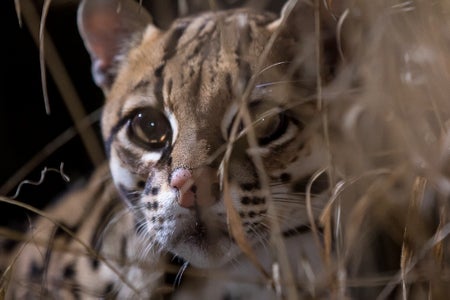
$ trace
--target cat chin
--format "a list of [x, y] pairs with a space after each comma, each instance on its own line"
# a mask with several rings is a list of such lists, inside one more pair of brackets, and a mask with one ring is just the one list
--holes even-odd
[[224, 253], [222, 247], [216, 245], [212, 245], [207, 249], [201, 248], [195, 245], [189, 245], [185, 244], [174, 248], [172, 252], [176, 254], [179, 253], [184, 255], [178, 255], [194, 267], [204, 269], [212, 269], [221, 267], [228, 264], [232, 261], [241, 253], [239, 248], [235, 245], [231, 245]]
[[190, 235], [192, 236], [183, 236], [174, 241], [170, 251], [176, 255], [182, 258], [193, 266], [199, 268], [217, 268], [225, 265], [237, 257], [241, 252], [238, 246], [232, 242], [228, 236], [224, 236], [209, 238], [202, 236]]

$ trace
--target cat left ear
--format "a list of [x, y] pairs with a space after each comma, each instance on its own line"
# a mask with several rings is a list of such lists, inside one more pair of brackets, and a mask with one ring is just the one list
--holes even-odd
[[[302, 35], [310, 32], [314, 32], [315, 20], [314, 4], [313, 1], [287, 1], [284, 5], [278, 19], [268, 25], [267, 27], [269, 31], [273, 32], [284, 23], [283, 32], [285, 34], [290, 33], [290, 34], [294, 33], [298, 35]], [[337, 0], [326, 0], [320, 3], [319, 10], [320, 16], [321, 27], [326, 30], [330, 29], [330, 27], [335, 27], [338, 15], [343, 11], [344, 2]]]
[[117, 70], [117, 64], [128, 49], [125, 48], [138, 33], [143, 33], [146, 27], [152, 24], [152, 18], [144, 8], [134, 1], [130, 0], [83, 0], [78, 9], [78, 28], [87, 49], [90, 54], [92, 62], [92, 72], [95, 83], [106, 92], [109, 90], [115, 78]]
[[[279, 38], [286, 38], [293, 41], [292, 51], [291, 55], [295, 55], [296, 59], [300, 61], [302, 80], [308, 80], [315, 81], [317, 69], [315, 56], [316, 46], [316, 17], [314, 1], [290, 1], [286, 2], [278, 19], [267, 25], [267, 29], [272, 33], [279, 31]], [[320, 0], [319, 13], [321, 43], [324, 45], [323, 49], [321, 62], [323, 65], [321, 68], [327, 67], [331, 69], [338, 64], [338, 51], [336, 41], [337, 14], [342, 11], [343, 1], [337, 0], [326, 0], [330, 5], [325, 8], [324, 1]], [[330, 78], [334, 75], [330, 74]]]

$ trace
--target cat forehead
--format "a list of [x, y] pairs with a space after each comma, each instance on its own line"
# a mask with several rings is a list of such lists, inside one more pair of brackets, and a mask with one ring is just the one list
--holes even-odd
[[[275, 17], [271, 14], [256, 14], [250, 11], [238, 10], [239, 11], [208, 13], [195, 17], [177, 20], [167, 31], [161, 32], [151, 25], [147, 27], [140, 44], [129, 52], [128, 60], [123, 68], [128, 70], [126, 78], [118, 78], [117, 82], [128, 81], [130, 85], [139, 85], [142, 80], [152, 83], [157, 82], [159, 77], [166, 75], [167, 73], [178, 74], [183, 87], [187, 87], [186, 83], [191, 81], [193, 73], [202, 72], [205, 76], [208, 72], [218, 74], [228, 72], [236, 73], [235, 66], [236, 62], [243, 61], [251, 66], [256, 63], [258, 56], [262, 51], [270, 35], [266, 27]], [[202, 82], [206, 82], [205, 78], [200, 78]]]
[[176, 114], [178, 110], [185, 112], [188, 107], [195, 107], [195, 111], [209, 117], [212, 109], [216, 115], [225, 111], [229, 101], [233, 96], [233, 90], [238, 81], [248, 80], [254, 70], [256, 62], [271, 34], [265, 27], [275, 19], [273, 14], [255, 14], [245, 10], [231, 12], [209, 13], [192, 18], [181, 19], [177, 21], [166, 31], [160, 31], [151, 25], [147, 27], [140, 41], [128, 52], [127, 57], [119, 68], [119, 72], [107, 101], [106, 109], [120, 111], [125, 110], [130, 98], [138, 99], [132, 105], [147, 105], [167, 107]]

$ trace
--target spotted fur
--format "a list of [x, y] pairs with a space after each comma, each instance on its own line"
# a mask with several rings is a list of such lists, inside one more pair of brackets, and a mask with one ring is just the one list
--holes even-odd
[[[320, 275], [320, 261], [310, 234], [304, 232], [311, 224], [306, 208], [306, 189], [312, 175], [326, 165], [326, 149], [321, 138], [314, 94], [316, 71], [310, 36], [302, 35], [313, 22], [311, 6], [302, 5], [301, 14], [282, 19], [271, 14], [247, 9], [208, 13], [175, 21], [168, 30], [162, 31], [152, 24], [150, 15], [133, 2], [124, 0], [91, 0], [82, 2], [79, 13], [79, 29], [92, 58], [94, 80], [104, 91], [106, 98], [101, 127], [110, 166], [99, 169], [86, 188], [64, 199], [50, 214], [75, 235], [71, 235], [47, 220], [40, 220], [21, 250], [11, 279], [10, 298], [32, 298], [38, 295], [51, 296], [58, 299], [103, 297], [132, 298], [156, 298], [169, 292], [177, 299], [272, 299], [276, 294], [262, 274], [243, 253], [229, 227], [240, 226], [262, 267], [269, 273], [276, 259], [270, 249], [270, 232], [274, 220], [278, 220], [286, 245], [288, 258], [298, 283], [306, 278], [306, 271], [298, 268], [300, 261], [308, 261]], [[321, 176], [312, 187], [313, 218], [317, 216], [327, 199], [328, 176]], [[175, 259], [180, 262], [182, 271], [187, 266], [203, 275], [199, 277], [184, 275], [181, 287], [173, 291], [181, 279], [168, 280], [166, 265]], [[230, 224], [228, 196], [240, 220], [240, 224]], [[216, 271], [223, 272], [229, 280], [217, 279], [209, 275]], [[224, 184], [229, 185], [229, 194], [224, 194]], [[292, 30], [292, 26], [305, 26], [298, 30]], [[299, 288], [298, 294], [309, 293]]]

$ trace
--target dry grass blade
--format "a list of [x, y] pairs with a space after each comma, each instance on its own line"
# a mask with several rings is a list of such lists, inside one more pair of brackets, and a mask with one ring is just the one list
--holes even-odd
[[20, 27], [22, 27], [22, 22], [21, 9], [20, 0], [14, 0], [15, 8], [18, 21]]
[[316, 224], [316, 219], [313, 212], [311, 194], [311, 190], [312, 186], [317, 179], [325, 172], [326, 172], [328, 168], [324, 168], [320, 170], [319, 170], [313, 174], [313, 175], [310, 179], [307, 184], [306, 191], [306, 208], [310, 226], [317, 246], [317, 249], [321, 249], [322, 251], [322, 258], [325, 259], [322, 244], [320, 240], [319, 233], [319, 231]]
[[43, 6], [41, 20], [39, 30], [39, 56], [41, 75], [41, 82], [46, 113], [50, 115], [51, 111], [50, 108], [48, 92], [47, 85], [46, 71], [45, 56], [45, 45], [44, 40], [45, 26], [46, 20], [51, 2], [51, 0], [45, 0]]
[[[404, 300], [408, 299], [407, 288], [406, 270], [408, 269], [408, 265], [414, 256], [414, 250], [408, 246], [407, 240], [411, 238], [411, 235], [414, 235], [414, 232], [409, 232], [410, 227], [406, 224], [404, 231], [403, 241], [401, 251], [400, 267], [401, 275], [402, 291], [403, 295], [402, 296]], [[427, 184], [427, 180], [422, 177], [417, 177], [413, 185], [412, 199], [409, 204], [407, 215], [407, 219], [410, 220], [412, 216], [411, 211], [416, 211], [419, 209], [424, 196], [425, 191]]]
[[314, 0], [314, 16], [315, 52], [316, 74], [316, 78], [317, 108], [319, 112], [322, 112], [323, 108], [322, 85], [322, 76], [323, 72], [322, 67], [322, 56], [323, 48], [321, 36], [321, 15], [320, 11], [321, 9], [320, 0]]
[[342, 33], [342, 28], [345, 21], [350, 11], [349, 9], [346, 9], [341, 15], [338, 20], [338, 22], [336, 30], [337, 43], [337, 47], [341, 60], [342, 60], [344, 64], [346, 61], [345, 55], [343, 50]]
[[315, 42], [316, 84], [316, 88], [317, 100], [316, 98], [317, 109], [321, 116], [323, 135], [328, 156], [328, 160], [327, 165], [331, 166], [328, 170], [328, 175], [331, 186], [334, 186], [335, 180], [335, 172], [333, 167], [332, 154], [330, 143], [328, 115], [327, 109], [324, 105], [323, 96], [323, 87], [322, 89], [323, 82], [322, 78], [323, 70], [323, 57], [322, 59], [323, 47], [324, 47], [321, 34], [321, 0], [314, 0], [314, 26]]
[[[443, 240], [441, 241], [436, 243], [436, 245], [434, 249], [434, 255], [437, 262], [438, 262], [441, 267], [446, 268], [445, 260], [446, 254], [446, 245]], [[445, 204], [443, 209], [441, 211], [439, 217], [439, 224], [437, 230], [438, 231], [442, 230], [443, 226], [448, 223], [448, 210], [447, 205], [449, 204]]]
[[[25, 242], [20, 248], [14, 255], [9, 265], [4, 269], [2, 274], [0, 278], [0, 299], [5, 299], [7, 292], [8, 287], [10, 278], [14, 264], [16, 263], [20, 256], [26, 246]], [[0, 236], [2, 236], [2, 232], [0, 232]], [[4, 235], [9, 237], [11, 235]], [[10, 233], [9, 231], [8, 234]]]

